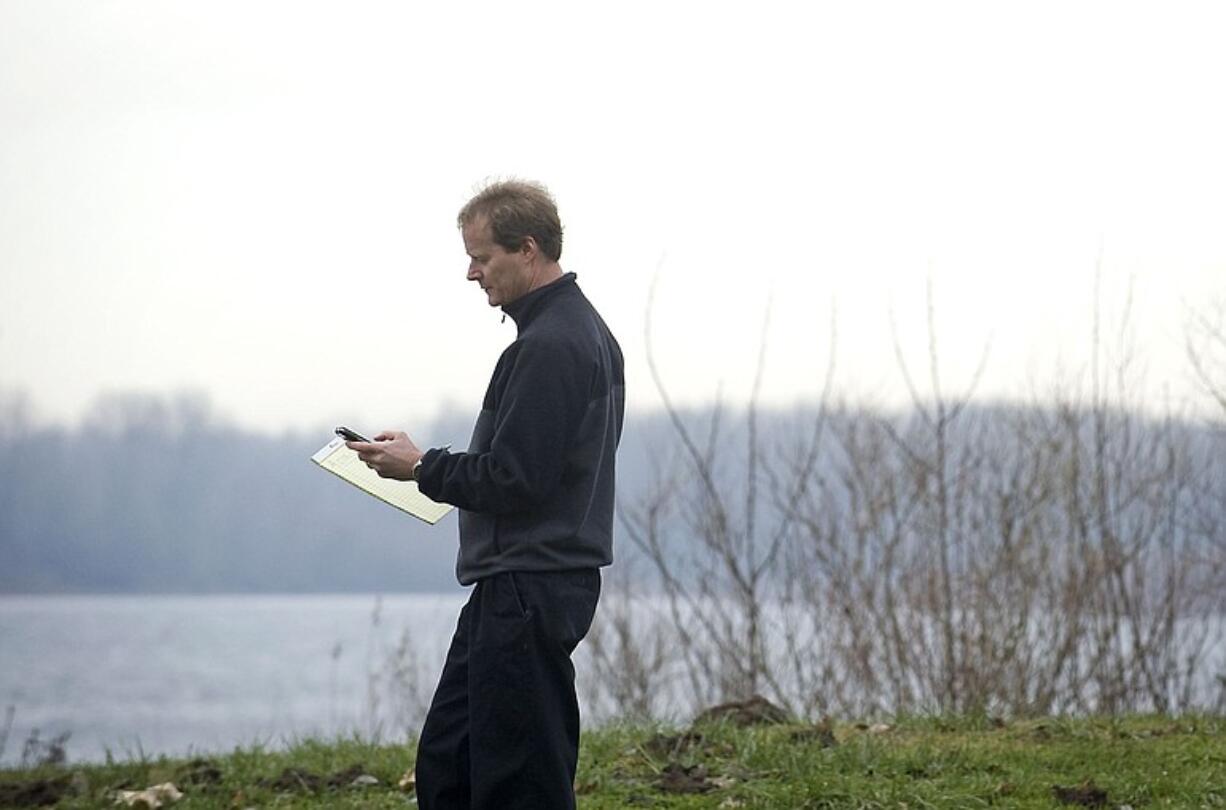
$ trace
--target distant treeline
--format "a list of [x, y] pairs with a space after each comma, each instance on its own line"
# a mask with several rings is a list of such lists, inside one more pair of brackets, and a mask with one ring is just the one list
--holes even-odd
[[[35, 428], [18, 398], [8, 397], [0, 429], [0, 592], [313, 592], [443, 590], [457, 587], [453, 575], [456, 535], [454, 515], [431, 528], [377, 501], [311, 464], [310, 455], [332, 437], [330, 424], [315, 431], [274, 435], [241, 429], [217, 417], [203, 397], [120, 395], [101, 399], [77, 429]], [[467, 437], [455, 426], [435, 425], [426, 435], [464, 447]]]
[[[331, 437], [331, 424], [312, 431], [272, 434], [245, 430], [218, 416], [203, 395], [114, 395], [100, 399], [78, 428], [38, 427], [22, 397], [0, 391], [0, 592], [262, 592], [435, 591], [454, 589], [455, 514], [433, 528], [413, 520], [318, 469], [308, 457]], [[643, 505], [673, 493], [682, 512], [703, 502], [677, 483], [693, 471], [668, 414], [630, 418], [619, 457], [619, 499], [622, 515], [640, 519]], [[755, 453], [773, 458], [778, 481], [755, 480], [762, 503], [776, 503], [775, 521], [788, 509], [777, 501], [796, 482], [784, 469], [795, 463], [817, 412], [815, 407], [757, 414], [753, 424]], [[732, 499], [749, 478], [745, 420], [708, 409], [677, 414], [699, 438], [718, 436], [716, 480]], [[1047, 420], [1039, 408], [973, 406], [974, 442], [1013, 441], [1012, 451], [996, 458], [1026, 464], [1026, 449], [1017, 445], [1019, 421]], [[1214, 426], [1136, 418], [1128, 420], [1132, 431], [1178, 432], [1181, 447], [1209, 453], [1217, 438]], [[469, 423], [455, 417], [420, 429], [422, 437], [466, 447]], [[845, 407], [827, 418], [856, 436], [855, 425], [887, 424], [883, 415]], [[825, 442], [811, 475], [839, 474], [845, 453]], [[670, 522], [673, 548], [692, 547], [703, 520]], [[617, 527], [619, 558], [637, 553], [622, 521]], [[887, 419], [902, 430], [917, 417], [902, 412]], [[1223, 466], [1201, 456], [1196, 466], [1223, 476]], [[865, 453], [860, 473], [872, 477], [873, 454]], [[763, 516], [762, 535], [770, 536], [772, 519]], [[1161, 457], [1147, 457], [1145, 464], [1163, 464]]]

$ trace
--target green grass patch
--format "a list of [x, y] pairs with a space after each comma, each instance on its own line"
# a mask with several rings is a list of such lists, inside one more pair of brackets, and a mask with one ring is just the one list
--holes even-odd
[[[1198, 716], [1145, 718], [1054, 718], [1007, 722], [985, 718], [903, 718], [886, 728], [851, 723], [815, 727], [782, 724], [740, 728], [722, 722], [686, 728], [613, 726], [584, 734], [576, 785], [581, 809], [624, 808], [1076, 808], [1226, 808], [1226, 719]], [[325, 742], [307, 740], [282, 751], [248, 749], [193, 759], [156, 759], [95, 765], [0, 771], [0, 806], [53, 806], [63, 808], [114, 808], [117, 793], [171, 781], [184, 795], [176, 809], [265, 807], [320, 808], [401, 808], [414, 806], [413, 793], [397, 785], [412, 766], [413, 746], [374, 745], [357, 740]]]

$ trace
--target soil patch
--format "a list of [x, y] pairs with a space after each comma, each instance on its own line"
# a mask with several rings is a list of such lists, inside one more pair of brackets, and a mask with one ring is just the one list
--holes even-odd
[[314, 793], [322, 790], [348, 787], [360, 776], [367, 772], [362, 764], [356, 764], [348, 768], [325, 777], [304, 769], [287, 767], [275, 778], [265, 778], [256, 783], [262, 786], [285, 792], [305, 792]]
[[695, 718], [694, 725], [706, 722], [729, 722], [739, 727], [774, 724], [783, 724], [791, 722], [791, 718], [785, 710], [771, 703], [763, 697], [756, 695], [747, 700], [725, 703], [706, 709]]
[[683, 766], [677, 763], [668, 763], [660, 775], [658, 785], [661, 790], [668, 793], [689, 794], [703, 793], [714, 790], [717, 786], [708, 779], [707, 769], [701, 765]]
[[1106, 791], [1098, 787], [1091, 781], [1086, 781], [1081, 785], [1074, 787], [1053, 786], [1052, 790], [1056, 800], [1064, 804], [1075, 805], [1086, 807], [1105, 807], [1108, 803], [1108, 795]]
[[338, 788], [351, 786], [357, 778], [366, 774], [366, 768], [361, 764], [356, 764], [346, 769], [335, 773], [325, 779], [325, 784], [331, 788]]
[[66, 775], [52, 779], [42, 779], [12, 784], [0, 784], [0, 807], [35, 807], [53, 805], [69, 792], [71, 785], [71, 778]]
[[181, 766], [178, 771], [178, 783], [185, 785], [206, 786], [219, 784], [223, 780], [223, 775], [219, 766], [213, 761], [201, 758], [197, 758]]
[[821, 722], [815, 726], [799, 729], [792, 732], [789, 737], [792, 742], [798, 744], [818, 743], [823, 748], [835, 747], [838, 743], [833, 731], [833, 722], [828, 718], [824, 718]]
[[323, 785], [323, 779], [318, 775], [304, 769], [287, 767], [275, 778], [267, 778], [259, 780], [258, 785], [284, 792], [317, 792]]
[[701, 733], [690, 731], [670, 735], [656, 734], [644, 743], [644, 750], [651, 756], [670, 759], [701, 745], [704, 739]]

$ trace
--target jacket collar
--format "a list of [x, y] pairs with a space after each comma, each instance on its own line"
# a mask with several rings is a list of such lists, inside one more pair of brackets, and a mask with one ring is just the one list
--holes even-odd
[[525, 328], [549, 301], [565, 291], [576, 288], [576, 274], [572, 272], [567, 272], [560, 278], [526, 294], [512, 302], [502, 307], [503, 311], [515, 321], [519, 330]]

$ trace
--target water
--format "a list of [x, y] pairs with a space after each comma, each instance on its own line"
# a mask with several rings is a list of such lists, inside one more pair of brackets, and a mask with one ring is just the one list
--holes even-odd
[[[407, 737], [435, 681], [465, 592], [441, 595], [171, 596], [0, 596], [0, 735], [4, 730], [4, 709], [14, 707], [13, 721], [0, 764], [19, 763], [24, 742], [36, 728], [42, 741], [70, 731], [66, 748], [70, 761], [102, 761], [109, 751], [115, 758], [200, 753], [256, 744], [277, 748], [299, 737], [353, 734], [392, 740]], [[396, 652], [404, 633], [406, 656]]]
[[[15, 707], [14, 721], [0, 756], [0, 766], [19, 763], [24, 742], [36, 729], [44, 742], [68, 731], [67, 752], [70, 762], [149, 756], [206, 753], [256, 744], [275, 749], [300, 738], [351, 735], [393, 743], [415, 737], [441, 667], [465, 592], [438, 595], [178, 596], [0, 596], [0, 735], [4, 733], [5, 708]], [[628, 600], [610, 592], [603, 597], [596, 627], [575, 656], [579, 700], [585, 725], [601, 722], [628, 708], [617, 701], [616, 686], [635, 686], [635, 672], [617, 672], [626, 654], [607, 621], [622, 612], [631, 617], [633, 653], [649, 657], [655, 641], [662, 641], [660, 667], [649, 672], [649, 711], [660, 717], [683, 723], [721, 695], [695, 692], [681, 669], [675, 632], [662, 602], [649, 598]], [[1223, 689], [1215, 678], [1226, 673], [1226, 618], [1212, 617], [1205, 657], [1195, 679], [1194, 706], [1216, 706]], [[783, 617], [767, 607], [765, 643], [780, 682], [799, 706], [806, 694], [782, 655]], [[813, 664], [838, 665], [838, 641], [820, 635], [834, 625], [819, 621], [811, 641]], [[603, 643], [610, 658], [601, 672], [593, 664], [593, 650]], [[1195, 639], [1195, 626], [1184, 624], [1177, 636]], [[852, 682], [848, 700], [861, 699]]]

